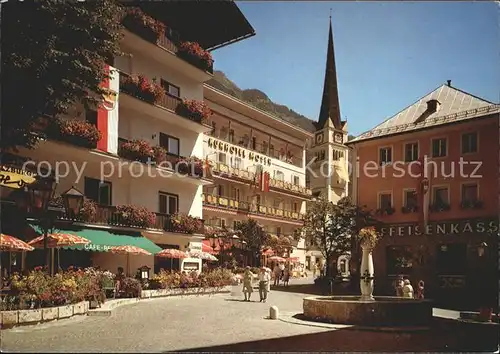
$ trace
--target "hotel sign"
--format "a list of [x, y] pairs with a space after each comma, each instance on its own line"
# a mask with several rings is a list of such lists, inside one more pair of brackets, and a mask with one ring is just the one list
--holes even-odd
[[209, 147], [231, 155], [243, 158], [247, 158], [252, 161], [270, 166], [271, 164], [271, 159], [266, 156], [260, 155], [253, 152], [250, 152], [243, 148], [235, 146], [225, 142], [211, 138], [208, 138], [208, 145]]
[[403, 236], [437, 235], [458, 235], [463, 234], [492, 233], [497, 233], [499, 229], [498, 220], [489, 220], [480, 219], [476, 220], [468, 220], [448, 221], [429, 223], [425, 229], [419, 224], [390, 225], [381, 227], [380, 230], [382, 236], [388, 236], [392, 237]]
[[0, 167], [0, 186], [3, 186], [11, 188], [18, 189], [25, 187], [27, 185], [34, 183], [36, 180], [37, 174], [27, 170], [17, 167], [10, 165], [3, 165], [3, 163]]

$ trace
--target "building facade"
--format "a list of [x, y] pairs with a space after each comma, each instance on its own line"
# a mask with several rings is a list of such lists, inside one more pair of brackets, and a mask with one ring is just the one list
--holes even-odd
[[[35, 150], [18, 152], [32, 161], [32, 169], [40, 166], [51, 169], [58, 181], [56, 195], [74, 187], [94, 202], [91, 220], [79, 218], [68, 226], [67, 215], [59, 215], [56, 229], [69, 230], [91, 239], [92, 245], [84, 250], [96, 252], [61, 251], [61, 261], [71, 262], [78, 258], [114, 272], [119, 265], [125, 268], [127, 262], [132, 273], [142, 265], [157, 270], [167, 267], [171, 260], [156, 259], [152, 256], [122, 256], [105, 252], [118, 241], [119, 235], [131, 235], [152, 253], [162, 248], [200, 249], [203, 236], [203, 188], [213, 182], [205, 175], [201, 162], [204, 157], [204, 138], [212, 129], [203, 113], [203, 108], [204, 82], [212, 78], [213, 62], [207, 49], [219, 47], [252, 35], [253, 30], [233, 1], [215, 4], [202, 4], [209, 24], [192, 23], [191, 8], [180, 4], [146, 4], [137, 10], [146, 21], [137, 21], [137, 15], [126, 17], [124, 35], [120, 46], [127, 56], [115, 58], [108, 68], [111, 78], [103, 83], [109, 92], [105, 104], [94, 110], [76, 104], [61, 120], [60, 129], [55, 135], [42, 122], [38, 130], [42, 138]], [[187, 259], [181, 262], [189, 265], [184, 269], [201, 270], [201, 260]], [[144, 23], [162, 24], [166, 31], [154, 32], [160, 26], [144, 27]], [[94, 231], [103, 232], [98, 240], [91, 237]], [[193, 55], [191, 47], [195, 48], [201, 55]], [[77, 130], [89, 132], [85, 134], [74, 135]], [[183, 224], [181, 220], [187, 220], [189, 227]]]
[[[353, 197], [358, 205], [365, 205], [372, 210], [381, 223], [380, 230], [383, 237], [374, 251], [376, 290], [380, 293], [393, 293], [392, 283], [397, 275], [407, 276], [415, 286], [419, 280], [424, 280], [427, 296], [442, 302], [451, 303], [455, 302], [472, 306], [481, 288], [479, 282], [497, 282], [486, 276], [493, 269], [497, 270], [498, 198], [498, 152], [490, 147], [499, 145], [497, 128], [500, 106], [474, 96], [452, 86], [449, 81], [371, 130], [350, 141], [356, 162], [353, 181]], [[486, 251], [480, 250], [487, 244]]]
[[[268, 233], [277, 237], [287, 237], [292, 238], [295, 231], [303, 225], [303, 215], [306, 210], [306, 202], [311, 199], [312, 192], [306, 185], [305, 163], [306, 163], [305, 141], [311, 137], [311, 133], [267, 113], [210, 86], [204, 85], [204, 98], [213, 113], [210, 119], [211, 129], [203, 134], [204, 156], [211, 166], [211, 177], [214, 181], [213, 185], [203, 186], [203, 216], [206, 225], [235, 229], [236, 223], [252, 218], [261, 224]], [[293, 243], [293, 251], [286, 256], [295, 258], [300, 263], [305, 264], [304, 240]]]

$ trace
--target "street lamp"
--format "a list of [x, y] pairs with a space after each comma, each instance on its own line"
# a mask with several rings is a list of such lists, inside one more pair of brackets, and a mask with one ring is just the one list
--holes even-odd
[[63, 193], [62, 192], [62, 197], [64, 202], [64, 206], [69, 217], [71, 218], [75, 218], [79, 212], [83, 205], [84, 199], [84, 195], [78, 190], [73, 186], [70, 189]]
[[489, 266], [486, 251], [487, 253], [488, 246], [486, 242], [482, 242], [477, 246], [478, 255], [481, 260], [480, 262], [481, 274], [480, 287], [478, 290], [481, 298], [479, 320], [487, 322], [491, 321], [492, 309], [491, 302], [492, 304], [491, 298], [492, 294], [491, 293], [492, 290], [490, 286], [490, 282], [495, 281], [490, 276]]
[[488, 246], [486, 242], [481, 242], [483, 243], [479, 244], [477, 249], [478, 251], [478, 255], [479, 257], [483, 257]]

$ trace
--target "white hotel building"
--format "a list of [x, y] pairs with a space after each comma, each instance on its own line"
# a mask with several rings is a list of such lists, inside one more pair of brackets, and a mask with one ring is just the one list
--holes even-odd
[[[144, 265], [156, 271], [170, 263], [170, 259], [157, 259], [153, 256], [129, 256], [115, 255], [107, 252], [111, 246], [130, 244], [141, 247], [153, 253], [162, 248], [200, 249], [204, 229], [188, 230], [177, 227], [171, 216], [178, 213], [201, 219], [207, 217], [203, 209], [205, 188], [214, 183], [209, 179], [197, 176], [179, 176], [171, 170], [139, 162], [133, 152], [124, 148], [129, 141], [140, 140], [151, 147], [160, 146], [167, 150], [166, 156], [150, 158], [159, 162], [165, 160], [174, 162], [183, 157], [195, 157], [203, 160], [210, 151], [204, 151], [212, 127], [194, 117], [189, 118], [179, 108], [183, 99], [203, 101], [206, 81], [212, 78], [212, 65], [207, 66], [179, 50], [183, 41], [198, 42], [203, 49], [214, 49], [254, 35], [254, 30], [234, 2], [208, 2], [198, 4], [197, 12], [205, 14], [193, 19], [191, 8], [178, 2], [141, 4], [142, 10], [167, 25], [166, 34], [153, 39], [144, 37], [144, 30], [138, 22], [124, 30], [122, 50], [131, 55], [114, 59], [113, 67], [118, 68], [107, 85], [118, 96], [114, 108], [109, 111], [99, 108], [96, 112], [77, 105], [62, 119], [91, 124], [101, 132], [101, 140], [93, 144], [71, 136], [55, 136], [48, 130], [42, 133], [43, 138], [34, 150], [21, 149], [18, 155], [36, 162], [47, 161], [53, 168], [60, 162], [67, 161], [71, 168], [67, 171], [58, 171], [62, 175], [56, 188], [57, 196], [73, 186], [97, 204], [96, 211], [87, 219], [75, 218], [69, 223], [67, 215], [58, 215], [55, 229], [74, 233], [92, 240], [92, 246], [82, 250], [60, 250], [60, 263], [63, 267], [71, 264], [88, 265], [92, 264], [114, 271], [120, 266], [125, 268], [128, 261], [131, 274]], [[166, 92], [154, 100], [145, 98], [126, 81], [129, 75], [141, 75], [162, 85]], [[139, 221], [131, 219], [129, 212], [119, 212], [124, 205], [144, 208]], [[27, 259], [29, 265], [43, 264], [43, 257], [35, 251]], [[201, 262], [195, 258], [182, 261], [192, 267], [187, 269], [201, 268]], [[304, 183], [303, 169], [297, 173], [300, 183]], [[146, 222], [145, 212], [148, 216], [154, 215], [152, 222]], [[34, 221], [33, 231], [39, 233], [40, 229]], [[139, 160], [147, 161], [142, 155]]]

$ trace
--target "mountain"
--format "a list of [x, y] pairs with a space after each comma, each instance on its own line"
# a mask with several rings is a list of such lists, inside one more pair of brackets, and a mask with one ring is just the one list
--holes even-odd
[[278, 117], [285, 121], [298, 126], [313, 133], [316, 129], [313, 121], [283, 105], [271, 101], [265, 93], [257, 89], [250, 89], [242, 90], [221, 71], [215, 71], [212, 79], [207, 82], [207, 84], [230, 95], [246, 102], [260, 109]]

